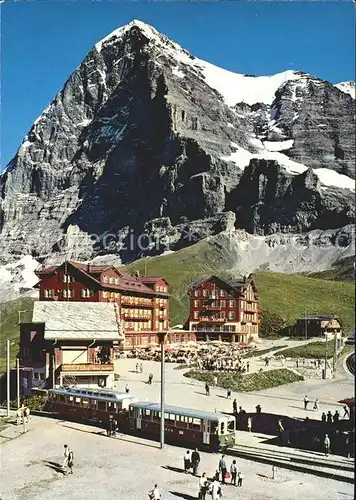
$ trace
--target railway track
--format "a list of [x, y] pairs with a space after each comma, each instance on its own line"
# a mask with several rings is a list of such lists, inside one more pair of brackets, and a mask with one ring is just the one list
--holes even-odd
[[346, 365], [349, 371], [355, 376], [355, 353], [351, 353], [346, 360]]

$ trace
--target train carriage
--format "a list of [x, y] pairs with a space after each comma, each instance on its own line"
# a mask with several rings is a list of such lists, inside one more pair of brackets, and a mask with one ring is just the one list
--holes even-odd
[[[188, 445], [215, 450], [235, 445], [235, 417], [220, 413], [189, 409], [173, 406], [165, 405], [165, 440], [173, 444]], [[129, 405], [129, 427], [132, 432], [138, 433], [152, 438], [159, 438], [160, 434], [160, 421], [161, 415], [160, 408], [160, 404], [149, 402], [134, 402]]]
[[65, 416], [69, 419], [76, 420], [90, 420], [105, 424], [109, 421], [110, 414], [121, 424], [126, 425], [129, 403], [139, 400], [127, 394], [109, 390], [99, 390], [66, 388], [59, 388], [48, 390], [48, 398], [46, 406], [47, 410], [59, 415]]

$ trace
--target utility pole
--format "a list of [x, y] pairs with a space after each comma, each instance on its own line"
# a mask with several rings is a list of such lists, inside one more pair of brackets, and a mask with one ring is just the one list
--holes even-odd
[[10, 415], [10, 398], [11, 400], [10, 393], [10, 341], [11, 340], [7, 339], [7, 417], [11, 416]]
[[328, 342], [327, 335], [325, 332], [325, 352], [324, 369], [324, 374], [325, 380], [327, 377], [327, 350]]
[[333, 378], [335, 377], [335, 373], [337, 357], [337, 340], [338, 342], [337, 336], [337, 332], [334, 332], [334, 345], [333, 362]]
[[16, 359], [17, 377], [17, 408], [21, 407], [20, 406], [20, 361], [18, 357]]
[[159, 332], [158, 335], [160, 343], [161, 349], [161, 394], [160, 409], [161, 413], [160, 430], [160, 448], [163, 449], [165, 442], [165, 431], [164, 433], [165, 420], [164, 416], [165, 410], [165, 342], [166, 332]]
[[306, 312], [306, 308], [305, 311], [305, 317], [304, 315], [305, 321], [305, 340], [307, 340], [307, 321]]

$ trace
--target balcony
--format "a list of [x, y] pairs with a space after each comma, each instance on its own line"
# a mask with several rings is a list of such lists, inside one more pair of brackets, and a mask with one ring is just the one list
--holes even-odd
[[142, 320], [144, 321], [148, 321], [152, 319], [152, 316], [150, 315], [138, 316], [131, 313], [123, 313], [123, 316], [124, 320], [133, 321], [138, 321]]
[[222, 318], [206, 317], [200, 317], [199, 320], [199, 324], [204, 323], [224, 323], [228, 320], [226, 318]]
[[63, 364], [59, 367], [61, 372], [110, 372], [114, 371], [114, 364], [108, 363], [110, 364], [90, 363], [84, 363], [80, 364]]
[[143, 300], [139, 298], [136, 299], [132, 298], [125, 297], [121, 297], [121, 304], [126, 305], [141, 307], [147, 307], [151, 308], [155, 306], [150, 298], [148, 301]]
[[206, 305], [205, 308], [205, 310], [219, 311], [221, 308], [222, 310], [221, 306], [215, 305]]

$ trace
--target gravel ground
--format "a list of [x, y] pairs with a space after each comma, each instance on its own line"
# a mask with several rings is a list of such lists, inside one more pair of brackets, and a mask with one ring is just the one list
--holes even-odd
[[[26, 434], [1, 445], [1, 474], [0, 478], [1, 500], [54, 500], [72, 498], [76, 500], [107, 499], [116, 498], [120, 500], [144, 500], [148, 498], [147, 493], [155, 481], [161, 486], [162, 500], [197, 499], [197, 487], [198, 479], [181, 472], [183, 457], [185, 450], [177, 447], [167, 447], [163, 450], [159, 449], [157, 444], [149, 441], [135, 439], [131, 436], [121, 436], [109, 439], [98, 428], [76, 423], [33, 417], [29, 430]], [[271, 466], [238, 459], [239, 468], [243, 471], [245, 477], [243, 487], [238, 490], [231, 485], [223, 487], [224, 500], [232, 500], [237, 498], [255, 500], [282, 499], [291, 500], [305, 498], [312, 500], [350, 500], [354, 498], [352, 485], [295, 472], [278, 469], [275, 481], [271, 477]], [[74, 449], [75, 465], [73, 475], [63, 475], [55, 464], [61, 464], [63, 446], [66, 442]], [[215, 454], [201, 453], [202, 465], [200, 472], [205, 471], [209, 476], [214, 473], [219, 457]], [[228, 457], [228, 465], [232, 459]]]

